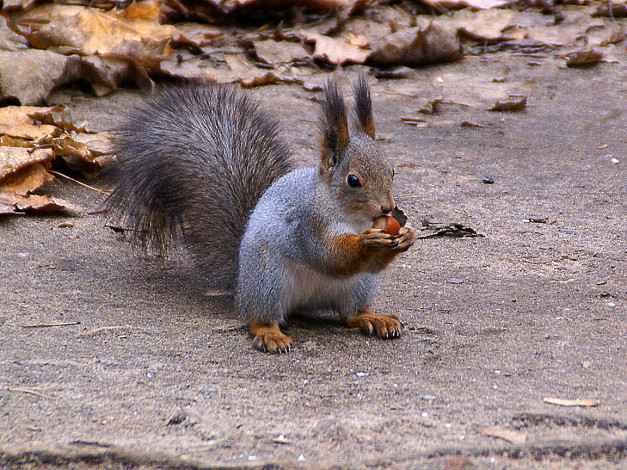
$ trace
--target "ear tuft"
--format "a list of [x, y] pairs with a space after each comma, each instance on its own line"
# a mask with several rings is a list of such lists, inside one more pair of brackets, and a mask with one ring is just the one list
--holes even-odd
[[324, 91], [325, 97], [322, 106], [321, 124], [322, 142], [322, 164], [325, 169], [335, 166], [346, 150], [350, 142], [346, 110], [344, 101], [339, 91], [336, 80], [329, 80], [326, 85]]
[[375, 129], [372, 108], [372, 103], [370, 89], [364, 75], [360, 75], [359, 79], [355, 85], [355, 104], [356, 126], [359, 130], [367, 135], [374, 140], [375, 138]]

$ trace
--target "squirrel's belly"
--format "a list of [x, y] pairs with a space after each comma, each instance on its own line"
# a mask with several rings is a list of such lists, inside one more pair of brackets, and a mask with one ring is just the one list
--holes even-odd
[[291, 296], [288, 311], [303, 309], [309, 310], [314, 309], [340, 309], [345, 302], [345, 299], [353, 297], [353, 293], [363, 276], [374, 276], [371, 274], [366, 274], [345, 278], [341, 278], [334, 276], [329, 276], [310, 269], [303, 266], [295, 266], [292, 271], [292, 283]]

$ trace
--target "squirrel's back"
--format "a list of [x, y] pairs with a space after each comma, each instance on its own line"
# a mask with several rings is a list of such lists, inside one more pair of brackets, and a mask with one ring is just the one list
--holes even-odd
[[119, 161], [114, 169], [115, 187], [108, 204], [120, 212], [140, 240], [162, 251], [172, 237], [181, 237], [208, 279], [216, 287], [233, 289], [237, 278], [239, 245], [249, 216], [264, 191], [277, 179], [292, 169], [292, 162], [287, 147], [280, 138], [276, 121], [261, 111], [252, 99], [235, 88], [192, 85], [164, 90], [138, 107], [118, 130], [115, 150]]

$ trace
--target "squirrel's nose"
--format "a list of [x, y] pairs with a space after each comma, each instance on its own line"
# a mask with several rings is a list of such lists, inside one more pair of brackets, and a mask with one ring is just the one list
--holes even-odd
[[396, 206], [395, 202], [392, 196], [390, 199], [381, 204], [381, 209], [382, 213], [387, 214], [391, 212]]

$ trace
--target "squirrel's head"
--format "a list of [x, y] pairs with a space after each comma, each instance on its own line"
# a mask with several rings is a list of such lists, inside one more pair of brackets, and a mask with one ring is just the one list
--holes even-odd
[[322, 105], [321, 127], [322, 135], [321, 159], [319, 169], [321, 180], [327, 184], [332, 195], [346, 212], [363, 222], [388, 214], [396, 207], [392, 192], [394, 172], [393, 166], [384, 155], [375, 140], [375, 132], [370, 91], [365, 79], [362, 75], [355, 86], [355, 132], [349, 133], [347, 114], [344, 101], [338, 90], [337, 83], [330, 80], [325, 88], [325, 99]]

